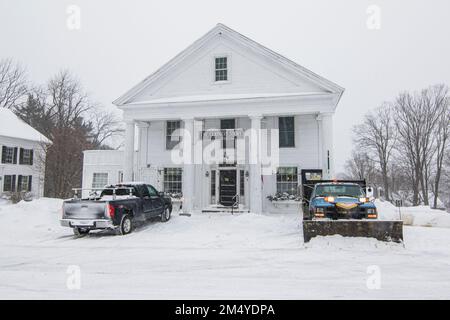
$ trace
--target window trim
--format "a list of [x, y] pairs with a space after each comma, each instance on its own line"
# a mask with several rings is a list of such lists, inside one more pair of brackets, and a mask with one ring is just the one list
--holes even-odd
[[[93, 172], [92, 175], [92, 180], [91, 187], [94, 188], [104, 188], [104, 186], [108, 185], [109, 177], [109, 173], [107, 172]], [[94, 184], [94, 178], [96, 174], [106, 174], [106, 183], [103, 185], [99, 187], [95, 187]]]
[[[183, 121], [179, 120], [167, 120], [165, 121], [164, 122], [164, 139], [165, 149], [166, 151], [170, 151], [178, 148], [178, 149], [182, 147], [183, 133], [182, 135], [181, 130], [183, 127]], [[179, 141], [173, 148], [168, 148], [167, 140], [168, 134], [168, 123], [170, 122], [179, 122], [179, 124], [180, 124], [178, 129], [180, 130]]]
[[298, 195], [299, 188], [300, 184], [299, 172], [301, 172], [301, 170], [299, 170], [299, 167], [295, 165], [282, 165], [277, 168], [276, 173], [275, 181], [276, 185], [275, 187], [276, 193], [281, 193], [278, 188], [279, 184], [292, 184], [295, 182], [278, 181], [279, 170], [282, 168], [294, 168], [296, 171], [296, 178], [297, 176], [296, 185], [296, 190], [294, 195]]
[[[16, 192], [17, 186], [17, 176], [15, 175], [5, 175], [3, 176], [2, 187], [2, 192]], [[11, 190], [5, 190], [6, 180], [6, 179], [8, 176], [11, 180], [9, 185]]]
[[[19, 164], [21, 165], [25, 165], [32, 166], [33, 164], [34, 153], [33, 149], [21, 148], [19, 150]], [[29, 152], [29, 157], [27, 162], [25, 162], [25, 152]]]
[[[0, 149], [1, 155], [0, 153], [1, 160], [1, 164], [12, 165], [18, 164], [18, 156], [19, 150], [17, 147], [13, 147], [6, 145], [2, 145]], [[3, 150], [6, 149], [11, 149], [12, 151], [12, 155], [11, 162], [6, 162], [6, 157], [3, 156]]]
[[[231, 54], [229, 53], [218, 53], [213, 55], [211, 66], [212, 66], [212, 73], [211, 71], [212, 77], [212, 83], [215, 84], [219, 85], [224, 84], [228, 84], [232, 82], [231, 73], [232, 75], [232, 63]], [[215, 63], [216, 58], [227, 58], [227, 80], [220, 80], [216, 81], [215, 72], [216, 72]]]
[[[163, 175], [162, 179], [163, 185], [163, 191], [169, 193], [181, 193], [182, 195], [183, 189], [183, 168], [179, 167], [164, 167], [163, 170], [162, 175]], [[166, 181], [166, 171], [169, 169], [177, 169], [175, 170], [179, 171], [180, 179], [178, 180], [174, 180]], [[177, 191], [174, 192], [173, 190], [170, 191], [166, 190], [166, 184], [169, 183], [178, 183], [180, 184], [180, 188], [179, 192]], [[172, 176], [176, 176], [176, 174], [171, 174]]]
[[[296, 134], [297, 136], [296, 123], [296, 117], [294, 116], [278, 116], [277, 121], [277, 127], [279, 131], [279, 139], [278, 144], [279, 148], [283, 148], [283, 149], [287, 148], [287, 149], [291, 148], [296, 148], [297, 139]], [[280, 129], [280, 118], [293, 118], [293, 124], [294, 128], [293, 130], [294, 136], [293, 134], [294, 139], [293, 144], [292, 146], [280, 146], [280, 142], [279, 144], [281, 138]]]

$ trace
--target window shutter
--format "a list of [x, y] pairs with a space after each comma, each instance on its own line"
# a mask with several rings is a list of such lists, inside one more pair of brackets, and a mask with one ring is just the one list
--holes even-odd
[[32, 148], [30, 151], [30, 165], [33, 165], [33, 157], [34, 153]]
[[20, 148], [19, 155], [19, 164], [23, 164], [24, 149], [22, 148]]
[[6, 146], [2, 146], [2, 158], [1, 162], [4, 163], [5, 163], [6, 157]]
[[22, 175], [18, 175], [17, 190], [18, 192], [22, 191], [22, 185], [21, 187], [22, 181]]
[[14, 192], [16, 191], [16, 175], [12, 175], [12, 182], [11, 191]]
[[32, 190], [32, 176], [31, 174], [28, 178], [28, 192], [31, 192]]
[[17, 158], [18, 148], [16, 147], [15, 146], [14, 151], [13, 164], [17, 164]]

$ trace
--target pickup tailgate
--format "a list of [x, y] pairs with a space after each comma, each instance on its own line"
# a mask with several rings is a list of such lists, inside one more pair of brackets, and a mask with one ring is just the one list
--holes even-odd
[[104, 201], [82, 200], [76, 201], [68, 201], [64, 202], [63, 217], [65, 219], [81, 219], [85, 220], [98, 219], [104, 219], [107, 217], [105, 216], [106, 202]]

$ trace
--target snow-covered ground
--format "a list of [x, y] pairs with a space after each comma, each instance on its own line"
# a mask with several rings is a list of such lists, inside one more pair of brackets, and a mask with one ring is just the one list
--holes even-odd
[[[103, 232], [76, 239], [70, 229], [59, 227], [61, 200], [41, 199], [30, 202], [0, 206], [0, 298], [61, 299], [85, 299], [89, 298], [110, 299], [128, 298], [147, 299], [212, 299], [217, 298], [242, 299], [357, 299], [450, 298], [450, 228], [408, 226], [404, 228], [405, 245], [379, 242], [373, 239], [357, 238], [344, 238], [337, 236], [317, 238], [305, 245], [302, 240], [301, 220], [297, 214], [275, 215], [242, 214], [233, 216], [226, 214], [195, 214], [190, 217], [175, 215], [168, 223], [152, 222], [140, 227], [132, 235], [116, 236]], [[67, 289], [68, 266], [79, 266], [81, 273], [81, 289]]]

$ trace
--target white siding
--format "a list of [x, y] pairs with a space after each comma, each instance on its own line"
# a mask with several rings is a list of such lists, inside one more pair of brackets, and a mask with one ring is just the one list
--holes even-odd
[[[263, 57], [256, 54], [226, 39], [217, 39], [214, 43], [210, 43], [201, 53], [194, 54], [172, 70], [171, 75], [156, 85], [146, 89], [132, 101], [145, 101], [156, 98], [181, 96], [202, 95], [252, 93], [277, 93], [310, 92], [324, 92], [323, 89], [296, 74], [284, 69]], [[229, 69], [228, 74], [230, 80], [226, 83], [214, 83], [214, 58], [223, 54], [228, 56]]]
[[[45, 156], [40, 143], [28, 140], [19, 139], [8, 137], [0, 136], [0, 159], [1, 155], [2, 146], [13, 147], [18, 147], [17, 164], [6, 164], [0, 163], [0, 195], [3, 191], [4, 181], [4, 175], [15, 175], [32, 176], [32, 184], [31, 191], [34, 197], [42, 197], [44, 190]], [[33, 165], [24, 165], [19, 164], [19, 158], [20, 148], [29, 149], [33, 149]], [[16, 178], [16, 184], [17, 182], [17, 176]]]

